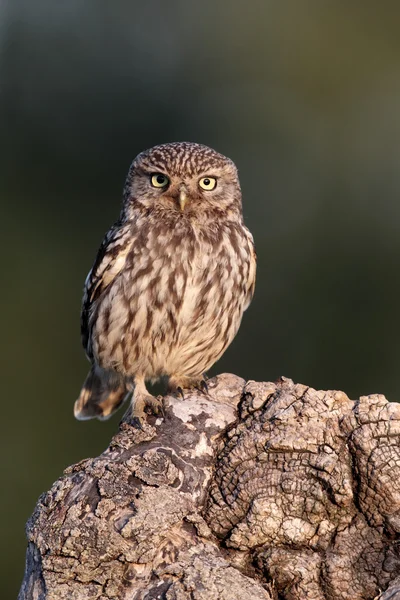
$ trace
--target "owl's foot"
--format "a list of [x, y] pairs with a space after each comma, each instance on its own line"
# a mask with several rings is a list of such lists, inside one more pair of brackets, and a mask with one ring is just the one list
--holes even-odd
[[141, 422], [145, 420], [147, 414], [151, 414], [157, 416], [164, 416], [164, 411], [162, 397], [154, 397], [153, 395], [149, 394], [145, 385], [144, 380], [140, 379], [135, 381], [135, 387], [132, 399], [132, 416], [134, 420]]
[[198, 377], [176, 376], [174, 375], [169, 378], [168, 389], [169, 393], [175, 393], [179, 394], [184, 399], [184, 391], [187, 390], [196, 389], [206, 394], [208, 393], [208, 389], [205, 377], [204, 375]]
[[142, 419], [144, 418], [146, 414], [152, 414], [156, 416], [164, 415], [162, 399], [157, 398], [149, 394], [143, 395], [139, 394], [137, 395], [135, 394], [133, 398], [132, 416]]

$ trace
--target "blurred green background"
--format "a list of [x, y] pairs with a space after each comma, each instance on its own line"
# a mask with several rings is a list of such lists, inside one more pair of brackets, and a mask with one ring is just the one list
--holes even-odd
[[0, 1], [0, 186], [2, 218], [2, 412], [0, 446], [2, 461], [2, 598], [15, 598], [23, 573], [25, 548], [24, 525], [38, 498], [69, 464], [102, 452], [118, 425], [118, 415], [107, 423], [74, 421], [71, 410], [88, 368], [80, 343], [79, 317], [82, 286], [103, 235], [119, 213], [122, 186], [130, 161], [139, 151], [158, 143], [175, 140], [202, 141], [234, 159], [240, 169], [246, 222], [254, 234], [259, 258], [258, 281], [254, 303], [246, 314], [238, 337], [212, 372], [232, 371], [247, 378], [273, 380], [282, 374], [315, 387], [344, 389], [351, 397], [380, 391], [393, 401], [400, 398], [399, 362], [400, 222], [400, 5], [393, 3], [357, 2], [155, 1], [44, 0]]

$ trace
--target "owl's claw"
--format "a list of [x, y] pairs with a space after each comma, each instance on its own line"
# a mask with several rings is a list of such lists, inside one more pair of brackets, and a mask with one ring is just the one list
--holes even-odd
[[201, 390], [204, 394], [208, 395], [208, 387], [207, 383], [204, 379], [200, 382], [199, 386], [200, 392]]
[[143, 395], [139, 394], [134, 397], [132, 411], [132, 415], [133, 419], [136, 419], [142, 422], [146, 420], [146, 415], [151, 414], [155, 416], [159, 416], [164, 417], [164, 409], [162, 399], [162, 397], [155, 397], [149, 394]]
[[169, 382], [169, 391], [178, 394], [184, 400], [184, 390], [190, 390], [196, 389], [204, 394], [208, 394], [208, 387], [204, 377], [194, 378], [183, 376], [171, 376]]
[[138, 417], [140, 416], [132, 416], [131, 421], [132, 426], [137, 429], [142, 430], [143, 430], [142, 420]]
[[156, 411], [157, 409], [157, 413], [153, 412], [156, 416], [161, 416], [159, 417], [165, 418], [165, 412], [164, 405], [164, 401], [162, 396], [157, 396], [156, 400], [155, 398], [157, 404]]

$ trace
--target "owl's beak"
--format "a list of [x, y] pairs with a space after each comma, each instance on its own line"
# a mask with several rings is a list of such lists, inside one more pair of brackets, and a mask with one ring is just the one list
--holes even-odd
[[179, 203], [181, 211], [184, 211], [185, 205], [187, 204], [188, 200], [188, 196], [187, 191], [183, 188], [181, 188], [179, 194]]

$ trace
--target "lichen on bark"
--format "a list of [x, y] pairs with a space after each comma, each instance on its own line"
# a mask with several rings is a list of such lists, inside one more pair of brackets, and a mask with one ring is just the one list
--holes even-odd
[[210, 381], [208, 395], [193, 390], [182, 400], [170, 395], [164, 398], [165, 417], [149, 417], [140, 430], [126, 415], [105, 453], [74, 465], [41, 497], [27, 526], [28, 545], [25, 575], [18, 600], [60, 599], [139, 600], [237, 600], [300, 599], [320, 600], [359, 600], [400, 598], [400, 406], [377, 394], [352, 401], [341, 391], [318, 391], [283, 378], [276, 382], [246, 382], [237, 376], [223, 374]]

